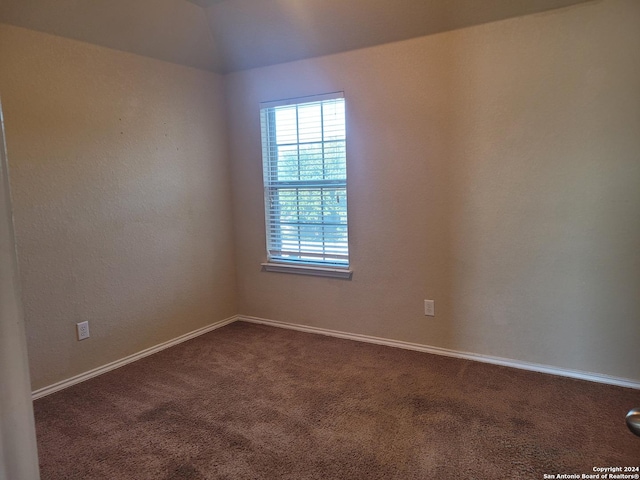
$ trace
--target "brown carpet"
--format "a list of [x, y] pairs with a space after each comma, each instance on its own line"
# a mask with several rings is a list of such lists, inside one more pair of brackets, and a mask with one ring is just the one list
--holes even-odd
[[544, 474], [589, 474], [595, 466], [627, 466], [640, 464], [640, 440], [628, 431], [623, 420], [628, 409], [640, 405], [640, 391], [603, 385], [392, 348], [243, 323], [235, 323], [35, 402], [42, 479], [439, 479], [542, 479]]

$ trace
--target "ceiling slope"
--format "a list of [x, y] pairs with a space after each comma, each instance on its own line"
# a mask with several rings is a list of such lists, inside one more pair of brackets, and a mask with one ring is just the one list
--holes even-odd
[[240, 70], [367, 47], [539, 12], [570, 6], [588, 0], [225, 0], [206, 9], [222, 55], [222, 63], [226, 71]]
[[357, 49], [544, 11], [597, 0], [188, 0], [0, 0], [0, 22], [11, 24], [199, 68], [223, 73]]
[[14, 25], [112, 48], [211, 71], [221, 71], [223, 67], [220, 55], [216, 49], [203, 8], [183, 0], [0, 0], [0, 22]]

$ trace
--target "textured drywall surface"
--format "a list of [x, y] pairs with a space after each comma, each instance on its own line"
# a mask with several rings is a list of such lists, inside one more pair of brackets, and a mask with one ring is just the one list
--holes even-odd
[[[0, 89], [4, 105], [8, 155], [14, 199], [15, 220], [32, 382], [34, 390], [100, 366], [237, 313], [231, 208], [222, 80], [219, 75], [11, 26], [0, 25]], [[89, 320], [91, 339], [76, 341], [75, 323]]]
[[[640, 380], [640, 62], [640, 3], [635, 0], [609, 0], [538, 15], [534, 15], [342, 54], [236, 73], [225, 77], [232, 158], [240, 310], [242, 314], [388, 338]], [[353, 277], [351, 281], [262, 272], [260, 266], [265, 258], [259, 113], [259, 102], [343, 90], [347, 105], [350, 242]], [[427, 298], [435, 300], [436, 317], [423, 316], [423, 302]]]

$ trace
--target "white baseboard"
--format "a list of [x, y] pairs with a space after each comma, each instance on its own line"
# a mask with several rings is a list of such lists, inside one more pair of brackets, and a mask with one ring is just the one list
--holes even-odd
[[640, 381], [594, 373], [568, 369], [498, 357], [459, 351], [390, 339], [351, 333], [272, 320], [242, 315], [238, 315], [237, 320], [251, 323], [262, 324], [270, 326], [335, 337], [357, 341], [382, 345], [451, 357], [504, 366], [554, 375], [636, 389], [640, 389]]
[[145, 357], [181, 343], [214, 330], [236, 321], [239, 316], [233, 316], [193, 331], [157, 345], [143, 350], [139, 352], [110, 363], [48, 386], [39, 389], [32, 392], [32, 399], [34, 400], [64, 389], [73, 385], [97, 376], [138, 360]]
[[235, 315], [144, 350], [121, 359], [83, 373], [32, 392], [32, 399], [35, 400], [120, 367], [135, 361], [237, 321], [259, 324], [363, 342], [399, 348], [498, 365], [566, 377], [607, 384], [640, 390], [640, 381], [594, 373], [568, 369], [479, 354], [471, 353], [366, 335], [345, 332], [242, 315]]

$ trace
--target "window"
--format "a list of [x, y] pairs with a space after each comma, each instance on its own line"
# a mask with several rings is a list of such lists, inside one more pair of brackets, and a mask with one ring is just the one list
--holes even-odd
[[[298, 273], [321, 274], [347, 269], [349, 265], [348, 241], [345, 113], [345, 103], [342, 93], [260, 104], [261, 114], [266, 230], [268, 259], [267, 270], [294, 271]], [[330, 276], [346, 276], [337, 274]]]

